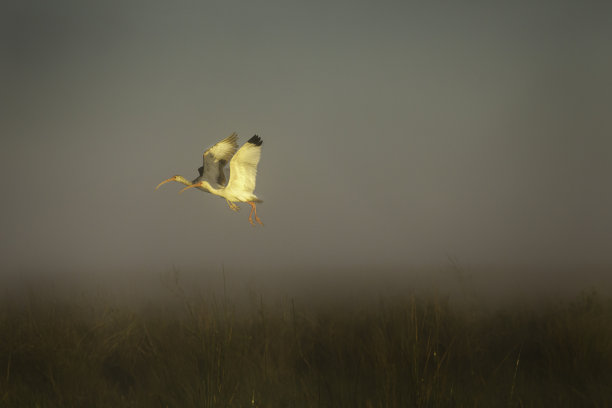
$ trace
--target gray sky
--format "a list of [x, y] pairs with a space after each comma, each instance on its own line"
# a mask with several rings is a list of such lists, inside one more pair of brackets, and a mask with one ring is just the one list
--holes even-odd
[[[64, 1], [3, 2], [0, 20], [1, 46], [2, 200], [0, 204], [0, 261], [4, 270], [146, 271], [153, 273], [177, 268], [219, 271], [221, 264], [232, 271], [306, 270], [360, 267], [397, 268], [443, 265], [450, 256], [469, 266], [552, 266], [599, 267], [612, 265], [612, 47], [612, 9], [603, 2], [550, 2], [493, 2], [321, 1], [98, 2]], [[221, 199], [193, 190], [177, 196], [180, 185], [173, 183], [153, 191], [159, 182], [177, 173], [193, 179], [205, 148], [235, 131], [243, 143], [256, 132], [264, 141], [256, 192], [264, 201], [257, 209], [266, 227], [253, 229], [248, 222], [248, 206], [235, 215]]]

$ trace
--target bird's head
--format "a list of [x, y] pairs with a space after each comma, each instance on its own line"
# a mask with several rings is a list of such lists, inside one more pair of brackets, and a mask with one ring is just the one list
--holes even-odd
[[156, 190], [162, 185], [168, 182], [174, 181], [179, 182], [186, 185], [190, 185], [190, 182], [189, 182], [183, 177], [179, 175], [175, 175], [175, 176], [163, 181], [159, 184], [157, 186], [155, 189]]

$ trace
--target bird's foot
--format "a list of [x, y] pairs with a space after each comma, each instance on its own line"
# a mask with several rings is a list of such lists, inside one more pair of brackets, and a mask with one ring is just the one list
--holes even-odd
[[[254, 221], [253, 220], [252, 216], [250, 214], [249, 219], [249, 223], [253, 226], [255, 227], [256, 225]], [[264, 225], [257, 215], [255, 215], [255, 219], [257, 222], [258, 223], [263, 226]]]

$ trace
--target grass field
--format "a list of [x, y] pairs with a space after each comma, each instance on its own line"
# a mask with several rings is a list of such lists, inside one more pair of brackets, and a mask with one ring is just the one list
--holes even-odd
[[0, 312], [0, 406], [13, 407], [385, 407], [508, 406], [603, 407], [612, 405], [612, 299], [592, 293], [534, 308], [507, 306], [501, 309], [454, 308], [444, 296], [413, 295], [382, 297], [368, 302], [304, 304], [286, 297], [270, 298], [249, 292], [244, 299], [210, 296], [186, 295], [179, 285], [169, 290], [168, 301], [130, 305], [100, 296], [55, 297], [39, 291], [30, 292], [25, 302], [4, 300]]

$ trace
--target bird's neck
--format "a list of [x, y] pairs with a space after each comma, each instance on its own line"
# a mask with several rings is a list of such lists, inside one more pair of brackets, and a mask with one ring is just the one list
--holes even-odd
[[216, 195], [221, 196], [220, 191], [221, 190], [214, 187], [207, 181], [201, 181], [202, 187], [207, 190], [211, 193]]
[[192, 184], [193, 183], [191, 183], [183, 177], [181, 176], [179, 176], [174, 180], [188, 186]]

